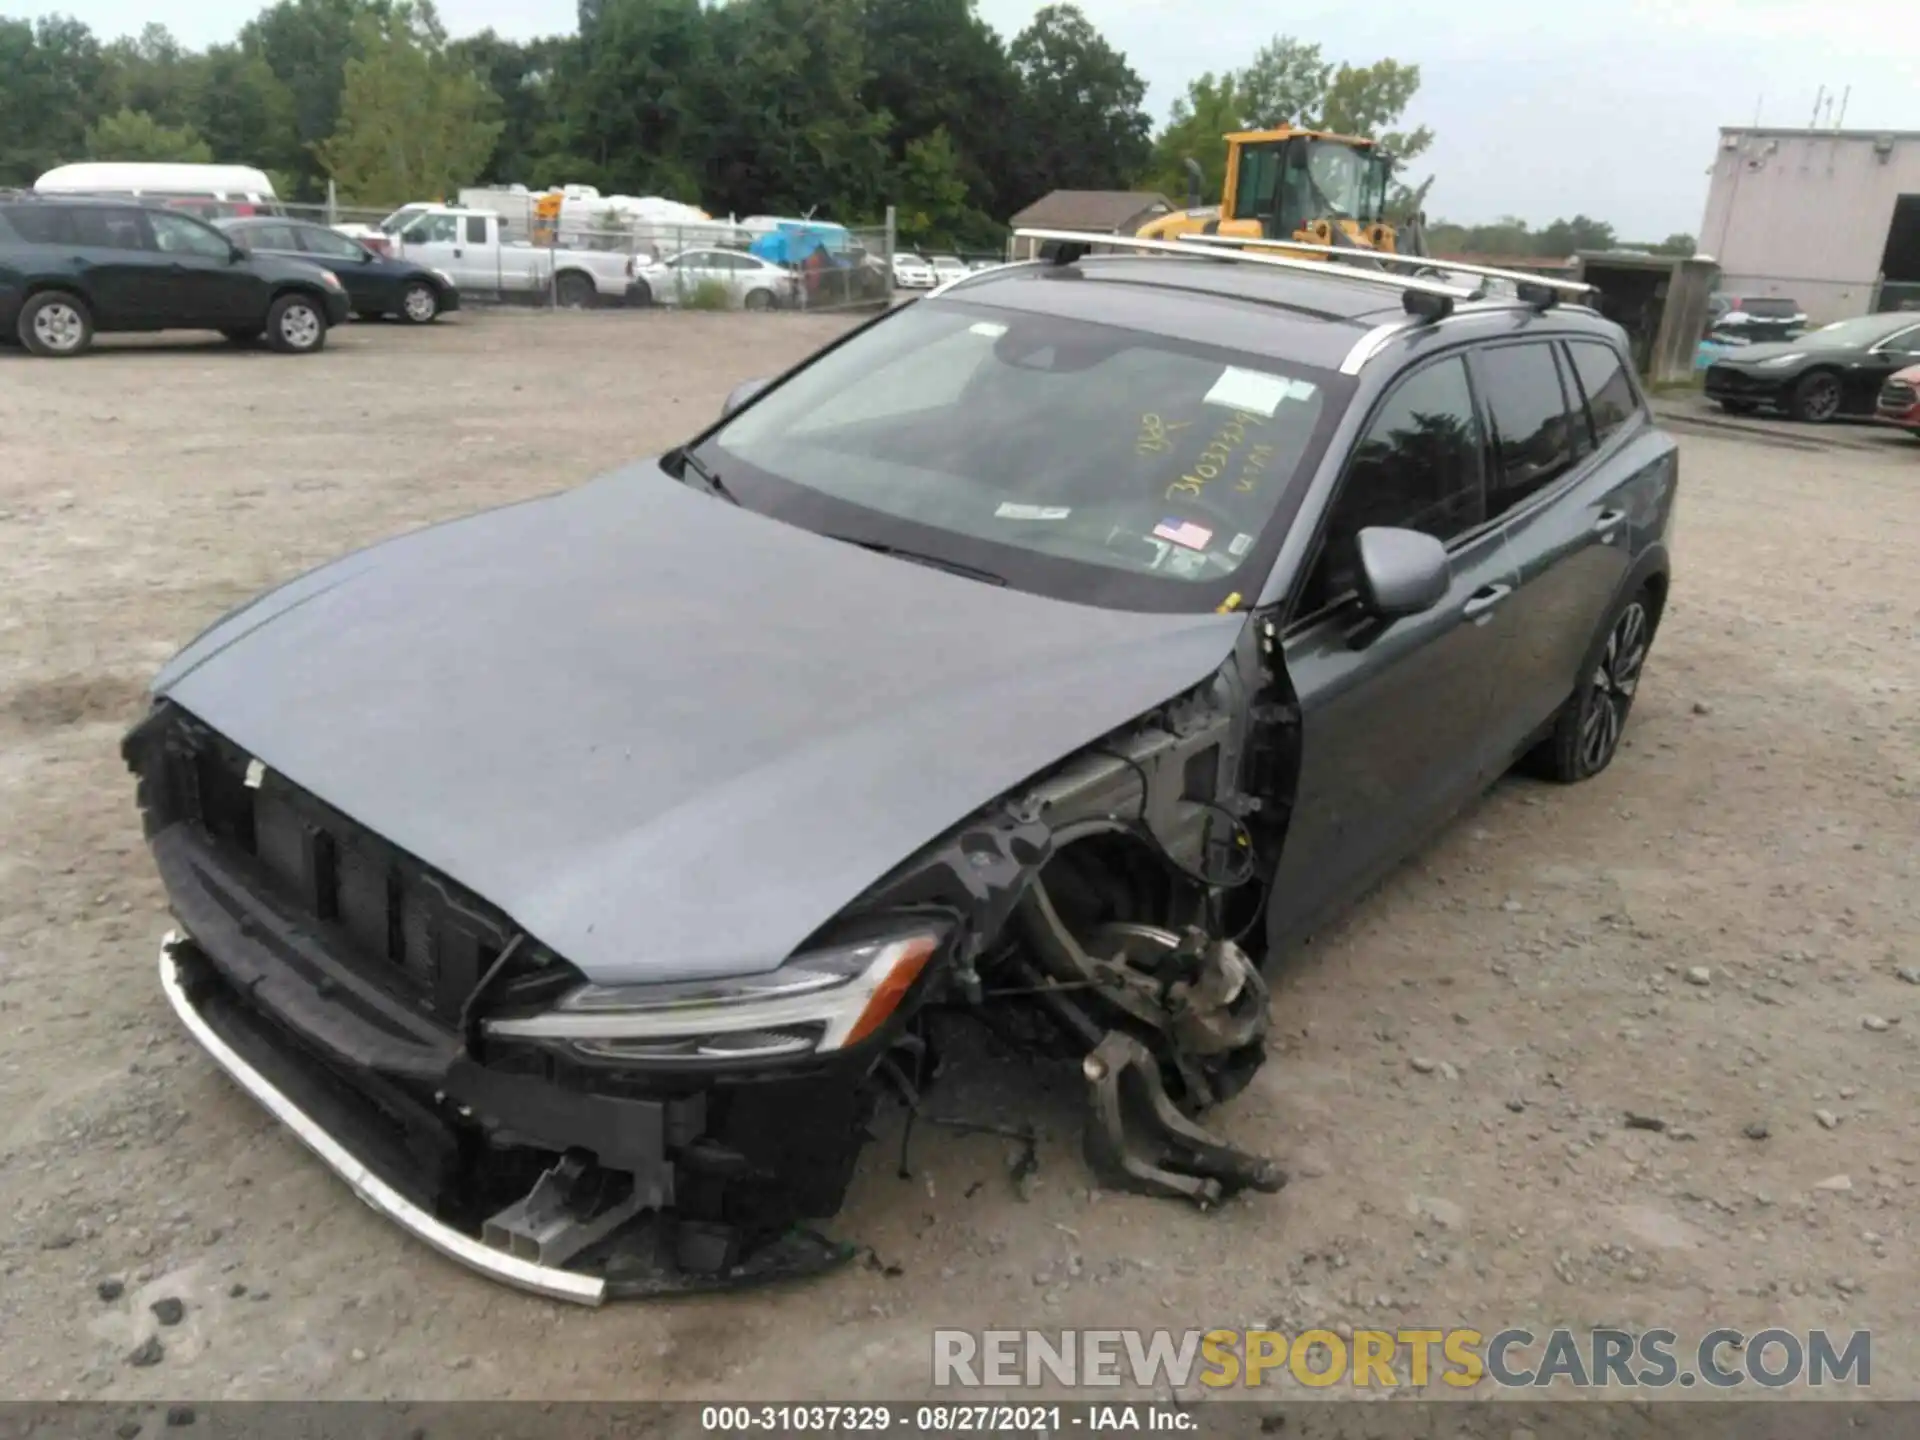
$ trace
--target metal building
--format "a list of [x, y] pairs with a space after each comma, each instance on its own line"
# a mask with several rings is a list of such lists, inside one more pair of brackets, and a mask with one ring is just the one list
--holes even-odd
[[1822, 322], [1883, 310], [1920, 307], [1920, 132], [1722, 127], [1697, 247], [1715, 259], [1722, 270], [1721, 288], [1728, 293], [1787, 296], [1798, 300], [1813, 321]]

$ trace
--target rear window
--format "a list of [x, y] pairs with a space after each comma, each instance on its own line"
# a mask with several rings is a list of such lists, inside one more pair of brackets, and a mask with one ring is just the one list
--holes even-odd
[[73, 232], [66, 220], [68, 211], [62, 207], [30, 204], [0, 207], [0, 219], [21, 242], [32, 244], [46, 244], [73, 243]]
[[1777, 297], [1745, 297], [1740, 300], [1737, 308], [1757, 318], [1790, 318], [1799, 313], [1798, 305], [1792, 299]]

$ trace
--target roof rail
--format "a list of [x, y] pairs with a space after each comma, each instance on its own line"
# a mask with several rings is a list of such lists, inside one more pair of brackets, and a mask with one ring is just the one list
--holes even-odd
[[1187, 243], [1191, 236], [1176, 241], [1069, 230], [1041, 229], [1016, 229], [1013, 237], [1054, 243], [1052, 254], [1054, 264], [1071, 264], [1097, 245], [1181, 256], [1218, 259], [1327, 277], [1330, 273], [1397, 291], [1407, 312], [1426, 320], [1440, 320], [1450, 313], [1455, 301], [1475, 298], [1473, 289], [1414, 276], [1405, 276], [1346, 267], [1333, 272], [1321, 261], [1253, 254], [1230, 248], [1212, 249]]
[[1183, 236], [1186, 241], [1211, 246], [1243, 246], [1305, 251], [1343, 258], [1361, 259], [1502, 280], [1572, 296], [1583, 296], [1593, 293], [1596, 288], [1590, 284], [1510, 270], [1436, 258], [1267, 238], [1214, 235]]

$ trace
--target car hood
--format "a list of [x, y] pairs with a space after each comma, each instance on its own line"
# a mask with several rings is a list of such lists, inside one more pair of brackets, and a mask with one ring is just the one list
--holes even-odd
[[1804, 339], [1795, 339], [1746, 344], [1732, 349], [1719, 360], [1722, 364], [1752, 365], [1787, 356], [1803, 357], [1809, 361], [1818, 359], [1845, 360], [1858, 354], [1854, 349], [1844, 348], [1809, 346]]
[[1005, 589], [830, 540], [687, 488], [647, 461], [575, 490], [417, 531], [317, 569], [218, 622], [163, 669], [153, 687], [291, 780], [506, 911], [517, 924], [601, 983], [675, 980], [768, 970], [884, 874], [1002, 792], [1208, 676], [1229, 656], [1244, 616], [1105, 611]]

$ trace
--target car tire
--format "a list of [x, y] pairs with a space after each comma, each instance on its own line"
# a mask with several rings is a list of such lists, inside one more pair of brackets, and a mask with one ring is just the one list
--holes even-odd
[[1840, 409], [1842, 389], [1839, 377], [1830, 370], [1816, 370], [1804, 375], [1795, 384], [1787, 407], [1792, 418], [1803, 423], [1824, 423], [1836, 417]]
[[403, 292], [399, 317], [410, 324], [420, 325], [432, 323], [438, 318], [440, 311], [440, 294], [433, 285], [425, 281], [417, 281], [409, 284]]
[[268, 346], [282, 354], [312, 354], [323, 348], [327, 339], [328, 323], [321, 302], [306, 294], [295, 292], [279, 296], [269, 308], [265, 330]]
[[630, 286], [627, 297], [627, 304], [631, 307], [647, 308], [655, 304], [651, 288], [647, 282], [637, 280]]
[[744, 308], [750, 311], [768, 312], [774, 308], [774, 297], [771, 291], [764, 289], [755, 289], [748, 292], [744, 298]]
[[1570, 784], [1590, 779], [1603, 771], [1616, 754], [1658, 624], [1659, 608], [1651, 589], [1643, 585], [1613, 611], [1575, 691], [1555, 719], [1552, 732], [1528, 755], [1525, 768], [1556, 783]]
[[17, 324], [17, 335], [21, 344], [32, 354], [47, 358], [68, 358], [79, 355], [90, 347], [95, 327], [88, 306], [77, 296], [67, 291], [43, 291], [30, 297], [20, 309]]
[[1756, 402], [1743, 400], [1721, 400], [1717, 402], [1724, 412], [1732, 415], [1741, 416], [1754, 414], [1758, 407]]
[[597, 300], [597, 291], [590, 277], [577, 272], [567, 272], [558, 276], [555, 283], [556, 304], [562, 308], [579, 309], [591, 308]]

